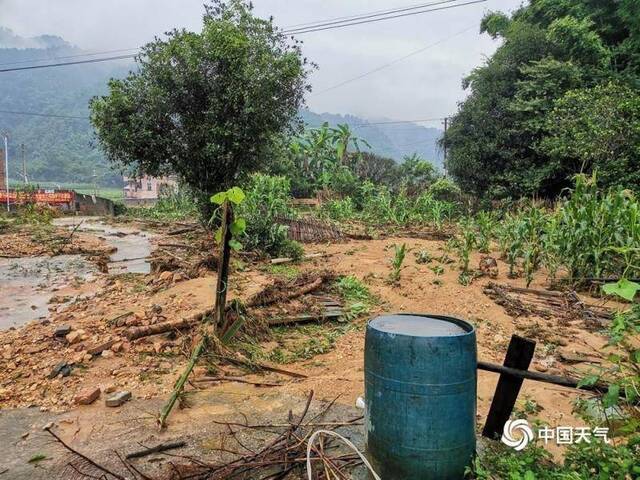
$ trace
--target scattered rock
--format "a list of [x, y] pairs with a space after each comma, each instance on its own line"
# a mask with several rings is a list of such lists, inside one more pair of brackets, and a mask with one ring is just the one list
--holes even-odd
[[48, 377], [50, 379], [56, 378], [58, 375], [62, 375], [62, 377], [68, 377], [71, 373], [71, 368], [66, 361], [61, 361], [53, 368]]
[[47, 424], [43, 426], [43, 431], [49, 430], [50, 429], [54, 426], [54, 422], [48, 422]]
[[100, 388], [95, 387], [91, 387], [81, 391], [76, 395], [75, 399], [75, 403], [81, 405], [89, 405], [95, 401], [99, 398], [101, 393]]
[[76, 330], [69, 333], [65, 336], [67, 342], [71, 345], [77, 343], [81, 341], [82, 332], [80, 330]]
[[172, 280], [173, 276], [173, 273], [169, 271], [164, 271], [158, 276], [159, 280], [162, 281]]
[[111, 341], [104, 342], [95, 346], [86, 350], [91, 355], [98, 355], [111, 348], [118, 341], [114, 340], [109, 340]]
[[54, 337], [57, 338], [62, 338], [67, 336], [71, 331], [71, 327], [67, 325], [61, 325], [56, 328], [54, 332]]
[[115, 355], [113, 351], [109, 350], [104, 350], [101, 352], [101, 356], [104, 358], [113, 358]]
[[105, 405], [109, 407], [117, 407], [122, 405], [128, 401], [131, 397], [131, 392], [127, 391], [122, 391], [113, 394], [105, 399]]
[[499, 273], [498, 269], [498, 265], [496, 259], [490, 256], [482, 255], [479, 262], [479, 268], [481, 272], [485, 275], [489, 276], [491, 278], [497, 278]]
[[173, 274], [172, 281], [175, 283], [179, 283], [177, 282], [183, 281], [188, 279], [188, 277], [181, 272], [177, 272]]

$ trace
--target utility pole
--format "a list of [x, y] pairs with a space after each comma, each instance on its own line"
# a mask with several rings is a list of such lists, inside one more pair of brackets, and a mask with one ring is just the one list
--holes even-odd
[[4, 139], [5, 157], [5, 176], [6, 198], [6, 204], [7, 212], [10, 212], [9, 189], [9, 180], [8, 159], [9, 155], [8, 154], [8, 134], [5, 132], [3, 132]]
[[446, 166], [447, 154], [446, 135], [448, 127], [448, 122], [449, 118], [445, 116], [444, 121], [444, 132], [445, 142], [443, 142], [443, 167], [444, 175], [446, 178], [447, 174]]
[[27, 173], [25, 155], [25, 147], [24, 143], [22, 144], [21, 145], [22, 167], [23, 173], [23, 180], [25, 184], [28, 184], [28, 180]]
[[92, 175], [94, 191], [94, 196], [98, 196], [97, 177], [97, 176], [95, 168], [93, 170], [93, 175]]

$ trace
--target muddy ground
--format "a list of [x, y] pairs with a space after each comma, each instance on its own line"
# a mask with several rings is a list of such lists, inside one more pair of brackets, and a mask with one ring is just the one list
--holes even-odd
[[[282, 348], [298, 353], [285, 357], [292, 362], [278, 367], [307, 376], [302, 379], [276, 373], [252, 373], [231, 364], [201, 362], [188, 389], [191, 407], [173, 411], [166, 432], [158, 433], [155, 423], [159, 409], [185, 365], [193, 340], [189, 331], [151, 336], [129, 341], [125, 334], [129, 329], [184, 318], [212, 307], [215, 272], [193, 261], [207, 245], [196, 231], [168, 235], [168, 230], [142, 224], [126, 226], [137, 232], [155, 230], [150, 237], [153, 248], [165, 250], [164, 260], [173, 257], [171, 271], [162, 271], [162, 265], [152, 273], [97, 273], [77, 284], [65, 285], [50, 303], [47, 315], [23, 326], [0, 332], [0, 435], [10, 443], [8, 456], [0, 461], [0, 478], [43, 478], [61, 460], [60, 453], [40, 428], [52, 420], [63, 438], [76, 448], [103, 456], [112, 450], [130, 452], [138, 442], [147, 445], [169, 438], [187, 436], [187, 453], [209, 455], [208, 448], [224, 428], [211, 423], [211, 418], [238, 419], [243, 412], [252, 421], [283, 421], [289, 409], [298, 410], [312, 389], [318, 402], [336, 400], [332, 418], [350, 419], [362, 413], [353, 406], [364, 391], [363, 366], [364, 329], [367, 319], [381, 312], [414, 312], [454, 315], [476, 325], [479, 359], [501, 364], [511, 335], [516, 333], [538, 341], [532, 369], [555, 374], [575, 376], [601, 363], [606, 341], [595, 325], [573, 315], [511, 315], [482, 291], [491, 281], [525, 288], [525, 280], [508, 278], [506, 264], [497, 260], [497, 278], [480, 277], [467, 286], [459, 284], [456, 257], [446, 250], [445, 241], [401, 237], [305, 245], [305, 252], [326, 255], [298, 264], [275, 267], [245, 254], [233, 258], [229, 297], [245, 300], [278, 278], [289, 278], [308, 271], [328, 270], [338, 275], [356, 275], [378, 299], [368, 315], [355, 319], [332, 338], [334, 348], [319, 348], [327, 353], [303, 355], [295, 345], [308, 343], [296, 325], [272, 338], [263, 332], [256, 336], [261, 358], [274, 359], [267, 353]], [[518, 407], [553, 426], [584, 424], [572, 411], [575, 400], [587, 393], [525, 380]], [[498, 376], [480, 371], [478, 385], [478, 426], [484, 424]], [[393, 245], [404, 243], [410, 248], [398, 284], [388, 283]], [[108, 392], [130, 390], [134, 399], [117, 409], [104, 406]], [[87, 242], [109, 251], [109, 244], [94, 234], [77, 232], [70, 243]], [[10, 247], [16, 238], [0, 235], [1, 251], [23, 256], [31, 246]], [[196, 380], [212, 374], [279, 386], [258, 386], [230, 381], [200, 382]], [[91, 405], [76, 405], [78, 393], [100, 388], [100, 398]], [[423, 251], [440, 260], [418, 264], [416, 253]], [[535, 290], [548, 287], [543, 273], [529, 286]], [[62, 362], [68, 366], [70, 375], [51, 375], [54, 368]], [[157, 455], [145, 460], [147, 467], [162, 464], [168, 458]], [[67, 326], [70, 332], [56, 339], [55, 330]], [[41, 452], [47, 459], [27, 463]], [[585, 295], [581, 298], [588, 304], [600, 302]], [[481, 256], [473, 255], [471, 265], [478, 266]], [[182, 261], [190, 263], [189, 268], [173, 268]], [[22, 242], [29, 243], [28, 235], [23, 233]], [[358, 428], [351, 432], [358, 441]], [[328, 286], [326, 295], [336, 295]], [[322, 327], [313, 331], [322, 336]], [[45, 251], [34, 248], [39, 256]]]

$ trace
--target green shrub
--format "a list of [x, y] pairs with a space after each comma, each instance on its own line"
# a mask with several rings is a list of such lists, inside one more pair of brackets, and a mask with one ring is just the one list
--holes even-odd
[[258, 173], [251, 176], [245, 189], [246, 199], [238, 209], [238, 214], [245, 218], [247, 224], [244, 242], [247, 249], [257, 249], [273, 256], [286, 256], [298, 259], [302, 254], [302, 246], [288, 238], [288, 228], [277, 221], [284, 219], [295, 218], [295, 211], [290, 205], [290, 184], [289, 179], [279, 176], [271, 176]]
[[453, 202], [459, 202], [461, 199], [461, 190], [454, 182], [447, 178], [438, 178], [434, 183], [430, 185], [427, 191], [434, 199], [442, 201]]

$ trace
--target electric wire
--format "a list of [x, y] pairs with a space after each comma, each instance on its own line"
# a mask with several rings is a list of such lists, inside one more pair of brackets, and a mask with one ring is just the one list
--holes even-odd
[[[488, 0], [473, 0], [466, 2], [418, 11], [414, 11], [378, 18], [370, 18], [354, 22], [323, 26], [318, 28], [314, 27], [304, 30], [294, 31], [281, 31], [282, 34], [294, 33], [295, 35], [322, 31], [375, 22], [436, 11], [449, 9], [469, 5], [486, 2]], [[0, 69], [0, 73], [57, 67], [72, 65], [86, 64], [117, 60], [128, 59], [135, 58], [136, 54], [124, 55], [74, 61], [49, 64], [35, 65]], [[444, 0], [439, 4], [446, 3], [450, 3], [454, 0]]]
[[365, 20], [371, 18], [381, 17], [403, 12], [415, 10], [443, 4], [458, 2], [460, 0], [439, 0], [437, 1], [406, 7], [401, 7], [393, 9], [381, 10], [373, 12], [369, 12], [357, 15], [336, 18], [322, 21], [312, 22], [305, 24], [298, 24], [300, 25], [297, 29], [296, 26], [287, 26], [283, 27], [283, 33], [293, 33], [299, 30], [305, 30], [311, 28], [316, 28], [354, 21]]
[[321, 31], [337, 29], [357, 25], [368, 23], [373, 23], [398, 18], [410, 16], [437, 11], [446, 10], [454, 8], [486, 2], [488, 0], [474, 0], [453, 5], [448, 5], [415, 12], [411, 12], [388, 16], [381, 18], [376, 18], [353, 22], [317, 28], [313, 27], [305, 30], [291, 31], [282, 31], [283, 34], [293, 34], [297, 35]]
[[421, 48], [373, 69], [351, 78], [347, 79], [336, 84], [314, 93], [311, 96], [319, 95], [343, 86], [352, 82], [356, 81], [394, 65], [421, 53], [465, 33], [470, 30], [476, 28], [476, 25], [472, 25], [460, 31]]

